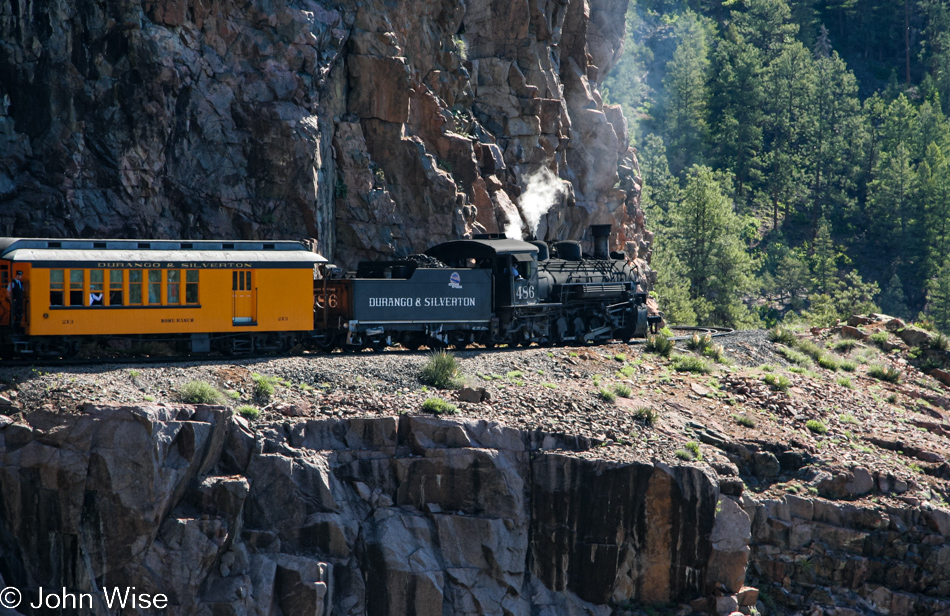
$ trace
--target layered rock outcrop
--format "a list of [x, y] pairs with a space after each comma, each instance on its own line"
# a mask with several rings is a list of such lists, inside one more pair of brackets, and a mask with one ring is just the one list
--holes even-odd
[[575, 439], [517, 431], [483, 421], [446, 421], [424, 417], [311, 420], [272, 426], [256, 432], [221, 407], [160, 406], [132, 408], [88, 406], [80, 414], [31, 413], [20, 423], [0, 416], [0, 573], [3, 585], [21, 588], [28, 602], [35, 602], [39, 587], [91, 594], [96, 604], [87, 613], [107, 614], [103, 591], [134, 585], [139, 593], [167, 595], [170, 614], [386, 614], [390, 615], [495, 614], [610, 614], [611, 607], [634, 601], [657, 602], [682, 601], [732, 590], [743, 578], [750, 520], [732, 500], [719, 500], [716, 480], [699, 467], [609, 462], [568, 453], [567, 448], [585, 445]]
[[[244, 238], [317, 237], [320, 252], [346, 266], [360, 259], [404, 255], [476, 231], [536, 232], [541, 239], [579, 238], [590, 222], [612, 222], [620, 232], [616, 247], [647, 259], [651, 240], [638, 205], [640, 178], [620, 107], [604, 105], [596, 87], [620, 55], [627, 0], [534, 0], [517, 2], [429, 0], [323, 3], [316, 1], [147, 0], [100, 3], [65, 0], [43, 3], [2, 0], [0, 26], [0, 235]], [[541, 200], [523, 198], [531, 178], [545, 176], [549, 190]]]
[[784, 499], [758, 502], [745, 498], [745, 504], [753, 522], [753, 541], [750, 573], [761, 585], [760, 590], [773, 608], [794, 611], [810, 608], [820, 609], [821, 613], [840, 615], [870, 614], [948, 616], [950, 608], [950, 513], [927, 504], [919, 507], [872, 507], [787, 495]]

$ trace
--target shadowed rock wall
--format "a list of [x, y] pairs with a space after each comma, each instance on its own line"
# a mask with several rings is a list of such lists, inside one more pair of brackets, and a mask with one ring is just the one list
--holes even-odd
[[647, 259], [651, 240], [639, 208], [639, 173], [620, 108], [604, 105], [596, 87], [620, 55], [627, 0], [470, 0], [426, 0], [347, 2], [331, 5], [309, 0], [115, 0], [1, 0], [0, 5], [0, 235], [110, 237], [253, 238], [317, 237], [322, 253], [349, 267], [359, 259], [401, 256], [468, 233], [519, 227], [525, 212], [521, 197], [528, 177], [545, 167], [559, 189], [537, 227], [540, 238], [579, 238], [590, 222], [612, 222], [619, 233], [615, 247]]
[[[0, 416], [0, 583], [21, 588], [32, 603], [39, 587], [92, 593], [97, 604], [83, 613], [106, 614], [101, 590], [134, 585], [139, 593], [165, 593], [169, 598], [170, 614], [353, 615], [534, 614], [609, 614], [612, 606], [635, 600], [657, 602], [689, 600], [733, 583], [717, 569], [724, 518], [716, 481], [698, 467], [615, 463], [541, 451], [540, 443], [563, 450], [591, 445], [574, 439], [516, 431], [488, 422], [452, 422], [420, 417], [305, 421], [251, 431], [243, 420], [218, 407], [88, 407], [74, 416], [35, 411], [21, 424]], [[745, 543], [737, 547], [747, 555], [748, 518], [744, 518]]]

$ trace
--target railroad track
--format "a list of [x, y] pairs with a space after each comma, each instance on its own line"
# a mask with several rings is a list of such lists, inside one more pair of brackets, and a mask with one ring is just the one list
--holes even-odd
[[[5, 359], [0, 363], [1, 367], [51, 367], [104, 366], [121, 364], [144, 365], [163, 363], [170, 364], [192, 362], [197, 363], [257, 360], [261, 361], [291, 356], [287, 353], [262, 353], [225, 356], [219, 355], [192, 356], [188, 355], [78, 358], [60, 358], [47, 356], [25, 357], [10, 360]], [[730, 328], [691, 326], [673, 326], [668, 328], [675, 334], [671, 339], [675, 341], [684, 341], [689, 339], [695, 334], [708, 334], [712, 337], [724, 337], [735, 332]], [[308, 355], [321, 356], [337, 354], [311, 350]], [[516, 351], [517, 347], [491, 349], [495, 352]], [[390, 352], [427, 353], [426, 350], [414, 351], [397, 349]], [[632, 339], [627, 344], [644, 344], [646, 339]], [[346, 354], [352, 354], [371, 351], [347, 351]], [[609, 344], [622, 344], [616, 341]]]

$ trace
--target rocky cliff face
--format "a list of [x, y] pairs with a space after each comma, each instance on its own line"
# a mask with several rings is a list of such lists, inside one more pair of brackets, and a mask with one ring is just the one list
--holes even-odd
[[311, 0], [160, 0], [89, 2], [82, 0], [3, 1], [0, 18], [0, 235], [272, 238], [314, 236], [324, 254], [350, 266], [358, 259], [403, 255], [475, 231], [506, 230], [549, 238], [579, 237], [589, 222], [613, 222], [620, 231], [616, 246], [645, 259], [651, 240], [638, 205], [638, 169], [619, 107], [604, 105], [596, 87], [620, 54], [627, 0], [523, 0], [518, 2], [429, 0], [389, 3], [378, 0], [324, 4]]
[[107, 614], [105, 592], [133, 585], [138, 593], [167, 595], [171, 614], [258, 615], [384, 614], [603, 615], [631, 601], [668, 602], [739, 589], [749, 552], [750, 519], [735, 502], [718, 495], [717, 481], [700, 467], [613, 463], [568, 452], [582, 443], [562, 437], [518, 431], [484, 421], [445, 421], [423, 417], [299, 421], [253, 431], [223, 407], [87, 407], [77, 414], [30, 413], [22, 423], [0, 417], [0, 583], [22, 589], [24, 605], [37, 602], [39, 588], [90, 594], [92, 606], [81, 613]]

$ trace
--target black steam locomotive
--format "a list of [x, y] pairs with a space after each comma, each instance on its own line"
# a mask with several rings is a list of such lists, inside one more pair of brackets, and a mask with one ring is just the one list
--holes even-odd
[[512, 240], [493, 234], [439, 244], [429, 249], [421, 259], [361, 263], [354, 276], [327, 276], [315, 291], [315, 334], [325, 348], [380, 348], [397, 342], [408, 348], [458, 346], [476, 343], [491, 347], [497, 344], [519, 345], [600, 342], [646, 335], [648, 328], [646, 293], [639, 288], [640, 278], [623, 253], [609, 253], [608, 246], [611, 225], [592, 225], [594, 255], [584, 255], [578, 241], [545, 242]]

